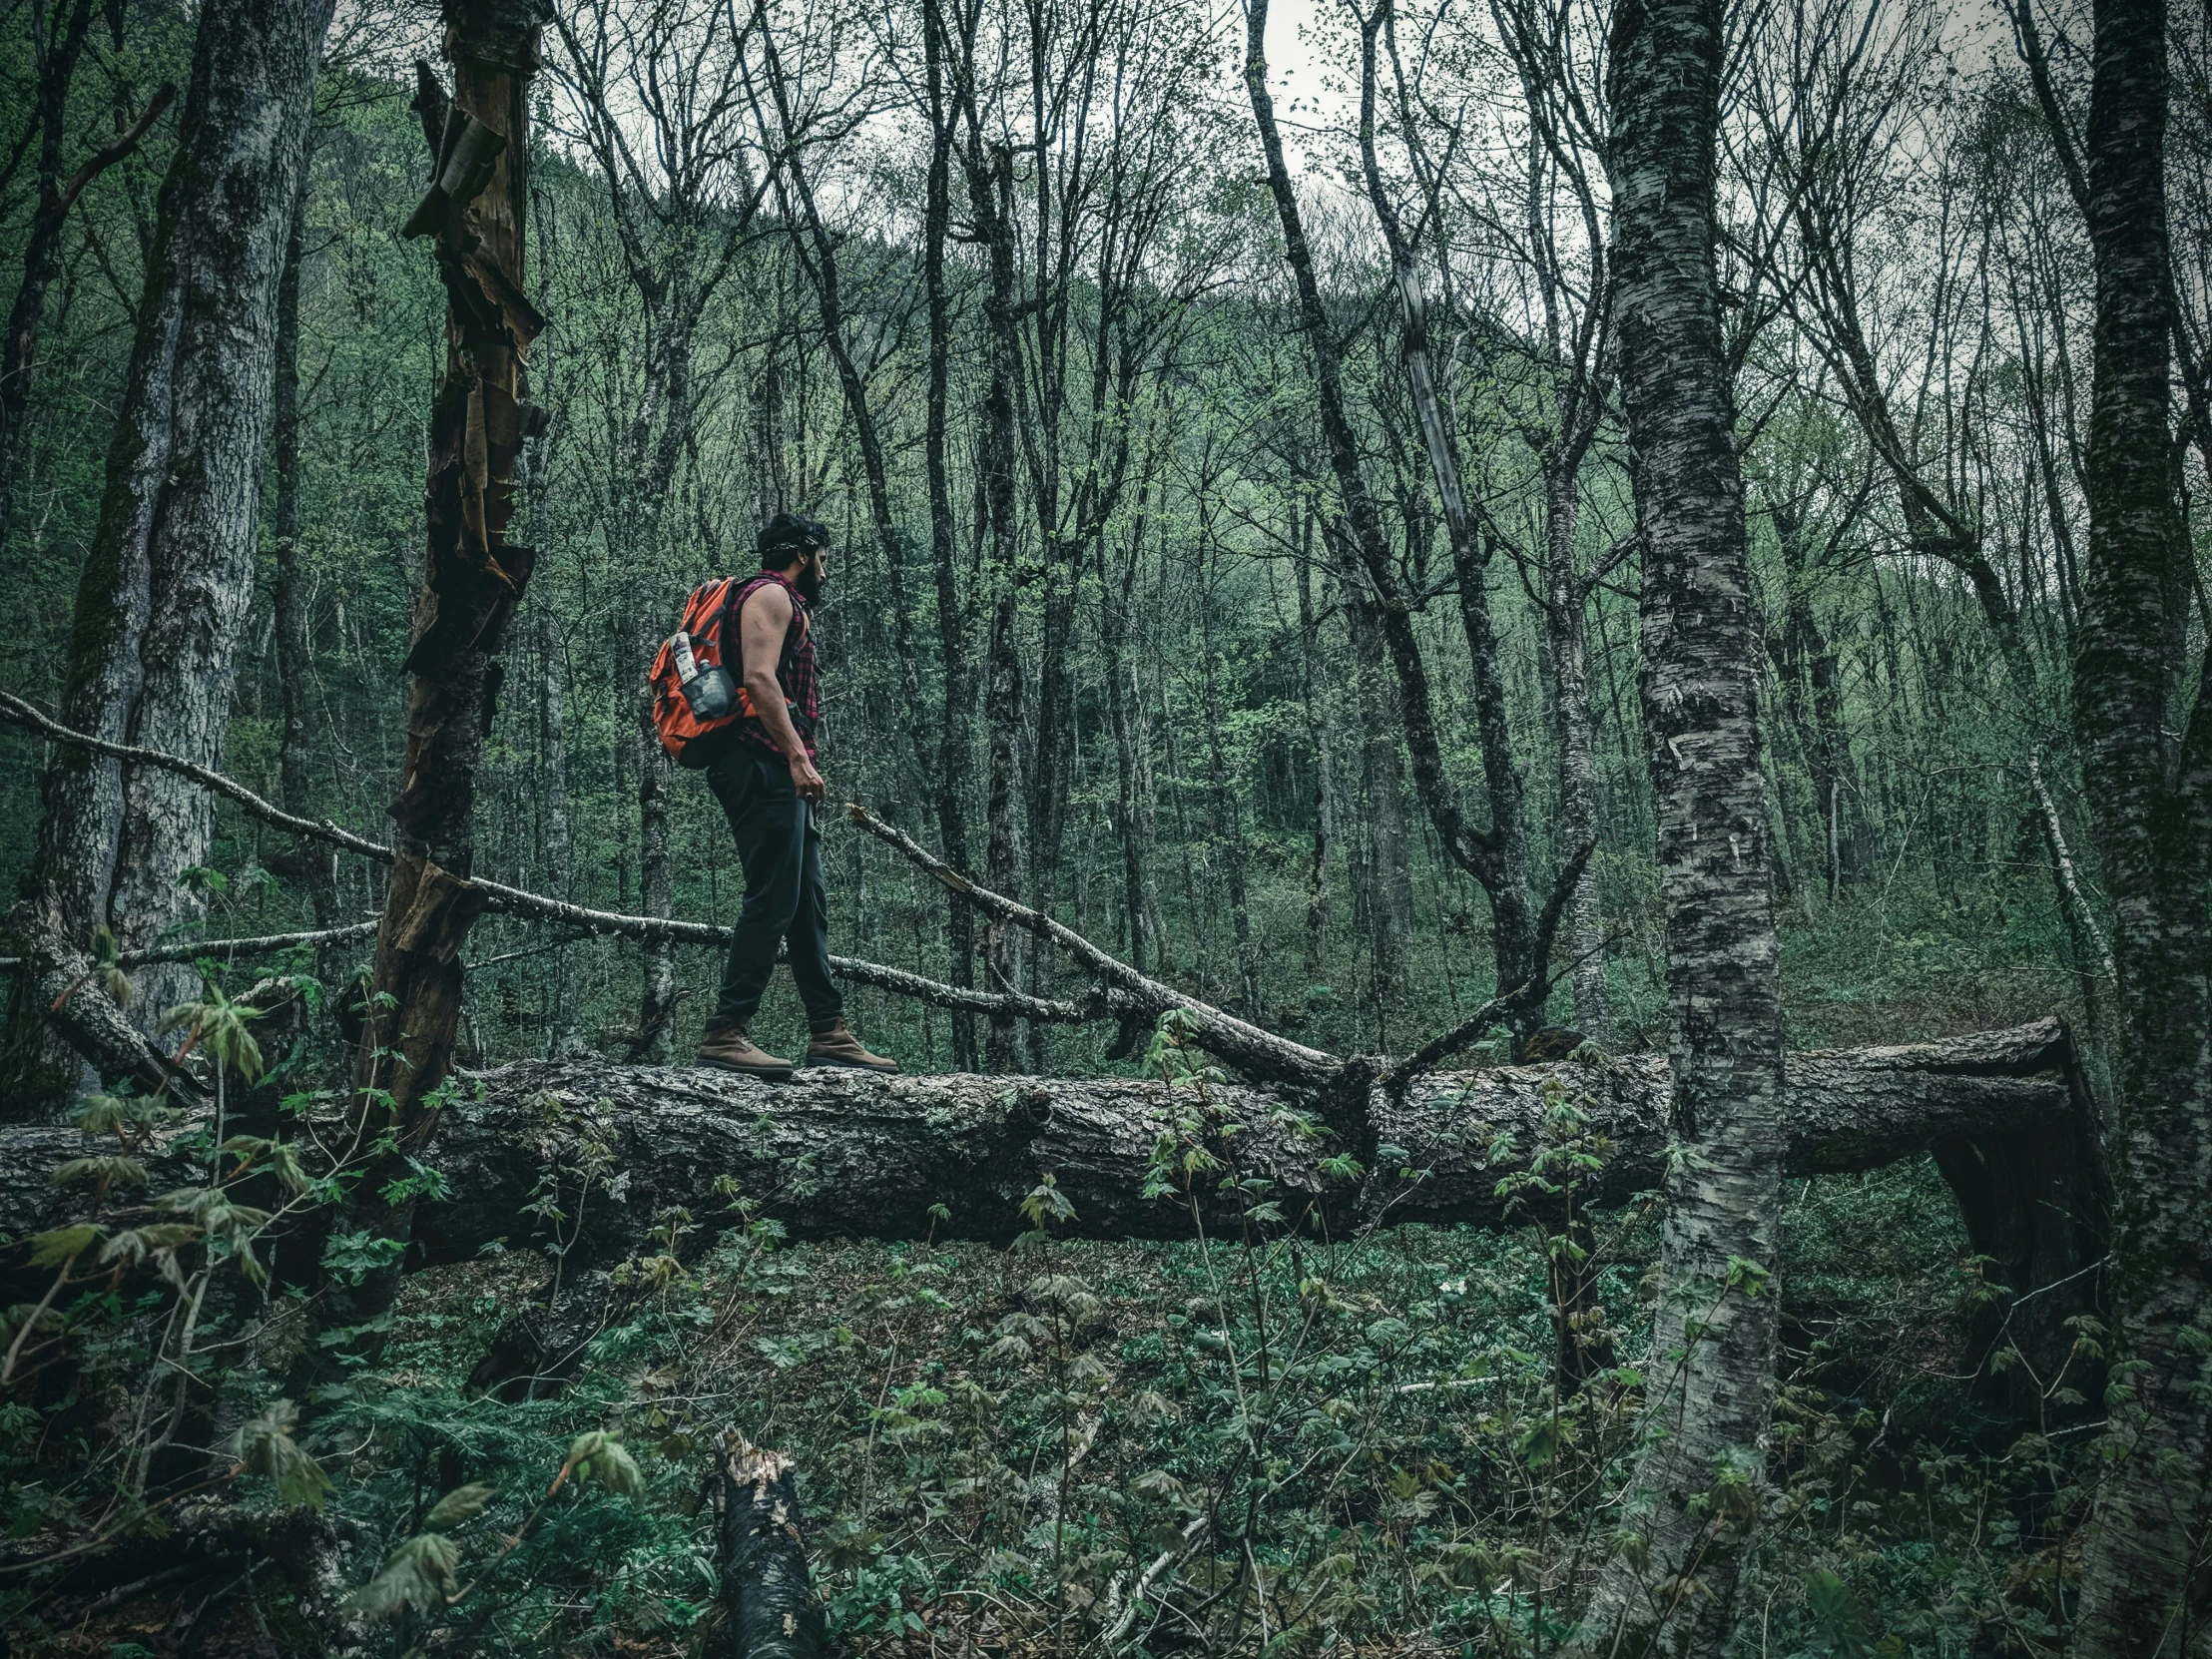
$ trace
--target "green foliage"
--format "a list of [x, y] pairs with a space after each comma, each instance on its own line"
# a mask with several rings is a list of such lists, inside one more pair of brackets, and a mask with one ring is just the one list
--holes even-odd
[[354, 1592], [346, 1605], [366, 1620], [388, 1619], [406, 1611], [426, 1614], [440, 1609], [458, 1593], [455, 1574], [459, 1561], [459, 1549], [450, 1539], [432, 1532], [410, 1537], [392, 1552], [375, 1578]]
[[334, 1487], [317, 1462], [293, 1439], [298, 1410], [290, 1399], [277, 1399], [257, 1416], [242, 1424], [234, 1437], [233, 1452], [246, 1472], [263, 1476], [275, 1483], [280, 1501], [287, 1507], [320, 1510], [328, 1500]]
[[262, 1010], [232, 1000], [218, 983], [204, 979], [202, 1000], [174, 1005], [163, 1015], [159, 1028], [165, 1032], [181, 1029], [188, 1031], [186, 1048], [198, 1048], [249, 1082], [261, 1076], [264, 1066], [261, 1048], [249, 1028], [251, 1022], [262, 1017]]
[[563, 1466], [563, 1477], [572, 1474], [579, 1484], [594, 1484], [625, 1496], [637, 1496], [644, 1488], [644, 1477], [637, 1463], [619, 1436], [602, 1430], [592, 1430], [578, 1436], [572, 1443]]
[[455, 1488], [444, 1495], [425, 1517], [424, 1526], [430, 1531], [446, 1531], [461, 1525], [478, 1515], [497, 1494], [497, 1487], [479, 1483], [469, 1483]]
[[349, 1284], [358, 1285], [370, 1274], [392, 1267], [404, 1257], [407, 1248], [404, 1241], [374, 1234], [364, 1229], [350, 1232], [334, 1232], [326, 1239], [322, 1260], [323, 1267]]
[[29, 1241], [31, 1249], [30, 1265], [35, 1268], [60, 1268], [89, 1249], [104, 1236], [104, 1229], [94, 1225], [80, 1224], [35, 1234]]

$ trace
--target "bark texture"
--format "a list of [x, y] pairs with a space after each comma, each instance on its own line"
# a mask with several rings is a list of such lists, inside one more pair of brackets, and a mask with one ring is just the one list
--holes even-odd
[[[1181, 1203], [1143, 1198], [1154, 1148], [1174, 1116], [1199, 1108], [1219, 1152], [1278, 1182], [1287, 1215], [1318, 1205], [1334, 1226], [1416, 1223], [1517, 1226], [1495, 1189], [1539, 1149], [1543, 1121], [1561, 1087], [1612, 1147], [1607, 1164], [1578, 1203], [1614, 1204], [1659, 1185], [1667, 1152], [1670, 1082], [1666, 1061], [1653, 1056], [1595, 1065], [1566, 1063], [1425, 1076], [1399, 1096], [1379, 1087], [1325, 1142], [1303, 1096], [1236, 1086], [1171, 1096], [1159, 1082], [950, 1075], [890, 1077], [815, 1069], [782, 1086], [705, 1068], [624, 1066], [581, 1057], [466, 1074], [436, 1150], [452, 1198], [417, 1210], [414, 1243], [429, 1262], [466, 1260], [495, 1238], [519, 1246], [534, 1224], [523, 1214], [541, 1178], [588, 1138], [606, 1149], [613, 1178], [563, 1206], [583, 1223], [572, 1265], [609, 1261], [640, 1246], [659, 1207], [683, 1204], [703, 1222], [734, 1220], [723, 1178], [799, 1238], [854, 1236], [1007, 1239], [1022, 1229], [1018, 1201], [1048, 1172], [1075, 1206], [1072, 1237], [1185, 1237], [1190, 1220]], [[1862, 1172], [1933, 1150], [1954, 1185], [1976, 1251], [1997, 1257], [2006, 1284], [2077, 1313], [2092, 1308], [2104, 1189], [2068, 1035], [2056, 1019], [1911, 1047], [1797, 1053], [1789, 1057], [1782, 1106], [1790, 1128], [1780, 1167], [1792, 1177]], [[0, 1227], [18, 1235], [61, 1224], [74, 1201], [46, 1173], [84, 1148], [74, 1129], [29, 1126], [0, 1131]], [[1324, 1178], [1320, 1159], [1348, 1147], [1373, 1167], [1383, 1143], [1406, 1151], [1360, 1182]], [[189, 1154], [161, 1151], [147, 1160], [158, 1191], [171, 1161]], [[2035, 1327], [2063, 1352], [2071, 1337], [2054, 1317]]]
[[[219, 760], [228, 725], [238, 650], [253, 595], [263, 456], [275, 388], [277, 295], [293, 221], [313, 87], [332, 0], [252, 0], [203, 12], [177, 162], [184, 175], [169, 276], [180, 290], [167, 458], [148, 538], [149, 593], [143, 676], [131, 724], [133, 742], [211, 766]], [[143, 949], [201, 912], [200, 898], [180, 878], [206, 858], [214, 808], [205, 794], [163, 769], [129, 770], [108, 914], [120, 946]], [[196, 981], [188, 966], [163, 966], [144, 976], [138, 990], [149, 1017], [189, 995]]]
[[[418, 65], [418, 111], [442, 132], [432, 160], [433, 184], [404, 231], [429, 236], [447, 297], [447, 363], [431, 409], [425, 573], [405, 665], [410, 677], [402, 792], [389, 809], [398, 833], [354, 1071], [356, 1124], [371, 1144], [388, 1129], [391, 1145], [348, 1196], [347, 1222], [385, 1237], [407, 1238], [412, 1207], [388, 1204], [378, 1195], [422, 1153], [442, 1116], [433, 1098], [449, 1076], [460, 1015], [463, 943], [489, 894], [472, 880], [475, 778], [502, 679], [504, 636], [535, 564], [534, 552], [505, 539], [515, 504], [514, 468], [533, 414], [524, 400], [523, 357], [543, 324], [524, 288], [528, 87], [538, 64], [539, 0], [445, 0], [446, 49], [455, 80], [449, 105], [426, 65]], [[333, 1289], [323, 1314], [334, 1324], [364, 1324], [389, 1304], [397, 1274], [371, 1273], [358, 1288]]]
[[1785, 1127], [1778, 951], [1756, 710], [1754, 622], [1741, 482], [1714, 268], [1714, 167], [1724, 33], [1720, 0], [1624, 0], [1612, 16], [1608, 72], [1615, 319], [1637, 515], [1644, 548], [1642, 692], [1665, 902], [1671, 1071], [1662, 1294], [1651, 1345], [1642, 1443], [1623, 1522], [1646, 1546], [1616, 1555], [1602, 1575], [1579, 1639], [1604, 1653], [1719, 1653], [1732, 1631], [1738, 1578], [1759, 1520], [1778, 1323], [1776, 1263]]
[[718, 1449], [722, 1598], [730, 1619], [732, 1659], [815, 1659], [824, 1647], [823, 1617], [813, 1595], [795, 1467], [787, 1455], [752, 1446], [733, 1428]]
[[[302, 818], [312, 813], [308, 721], [313, 653], [310, 586], [299, 547], [303, 527], [299, 387], [300, 328], [299, 291], [310, 168], [303, 164], [299, 170], [277, 297], [271, 459], [276, 478], [273, 538], [276, 573], [273, 600], [278, 661], [276, 675], [281, 722], [279, 746], [280, 799], [286, 811]], [[318, 927], [327, 929], [335, 923], [334, 863], [328, 851], [303, 843], [271, 867], [305, 880]]]
[[[101, 511], [79, 583], [61, 706], [65, 723], [106, 740], [150, 743], [207, 763], [216, 759], [227, 720], [237, 644], [251, 592], [261, 456], [273, 389], [276, 294], [315, 72], [331, 0], [247, 0], [201, 14], [177, 152], [161, 191], [131, 359], [111, 444]], [[204, 856], [210, 820], [207, 800], [166, 774], [138, 772], [111, 758], [72, 749], [55, 756], [44, 781], [41, 823], [27, 890], [38, 927], [81, 949], [102, 924], [139, 946], [191, 914], [195, 901], [176, 878]], [[1, 1096], [16, 1114], [49, 1112], [77, 1083], [77, 1066], [18, 988], [12, 1005]], [[158, 1014], [179, 970], [159, 970], [142, 985], [143, 1007]]]
[[2090, 510], [2089, 567], [2075, 678], [2075, 719], [2085, 788], [2112, 904], [2117, 1014], [2114, 1281], [2121, 1382], [2111, 1405], [2113, 1462], [2098, 1495], [2095, 1526], [2084, 1565], [2076, 1651], [2084, 1656], [2186, 1654], [2201, 1635], [2212, 1575], [2207, 1553], [2207, 1482], [2212, 1470], [2212, 1067], [2208, 851], [2212, 851], [2212, 708], [2175, 709], [2192, 557], [2176, 513], [2180, 449], [2169, 414], [2175, 316], [2166, 217], [2167, 13], [2163, 0], [2102, 0], [2095, 6], [2092, 96], [2085, 146], [2088, 218], [2098, 289], [2086, 486]]
[[[945, 258], [951, 235], [951, 168], [959, 112], [947, 89], [946, 59], [954, 55], [939, 0], [923, 0], [923, 29], [926, 64], [926, 111], [932, 137], [926, 183], [923, 260], [927, 338], [924, 450], [940, 661], [942, 708], [933, 798], [941, 850], [952, 867], [965, 871], [969, 861], [965, 783], [969, 772], [971, 730], [966, 613], [959, 590], [957, 533], [950, 490], [948, 454], [952, 307]], [[973, 980], [974, 935], [972, 914], [956, 894], [948, 894], [946, 937], [952, 984], [968, 988]], [[978, 1057], [974, 1018], [957, 1013], [951, 1021], [953, 1060], [964, 1069], [975, 1069]]]

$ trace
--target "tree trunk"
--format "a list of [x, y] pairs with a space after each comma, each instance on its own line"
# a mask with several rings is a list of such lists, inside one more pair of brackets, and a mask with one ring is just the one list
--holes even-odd
[[[278, 662], [276, 675], [280, 714], [279, 779], [281, 806], [295, 816], [314, 819], [308, 732], [313, 653], [308, 583], [301, 566], [302, 490], [300, 451], [299, 357], [300, 353], [299, 285], [310, 169], [303, 162], [299, 170], [276, 300], [276, 358], [271, 443], [276, 485], [273, 536], [276, 576], [273, 600]], [[333, 857], [327, 849], [301, 844], [289, 853], [289, 865], [305, 882], [318, 929], [337, 925]]]
[[0, 546], [5, 546], [13, 520], [12, 509], [21, 474], [32, 371], [48, 288], [62, 271], [62, 234], [69, 211], [82, 191], [109, 166], [129, 155], [169, 101], [173, 90], [165, 86], [138, 126], [98, 151], [66, 179], [62, 171], [70, 92], [95, 11], [93, 0], [59, 0], [42, 29], [39, 19], [45, 0], [34, 0], [33, 27], [40, 45], [33, 96], [33, 127], [38, 145], [33, 208], [23, 236], [22, 273], [0, 343]]
[[[2207, 848], [2212, 845], [2212, 711], [2201, 688], [2184, 721], [2173, 707], [2175, 590], [2186, 592], [2189, 551], [2176, 519], [2179, 446], [2169, 415], [2174, 299], [2166, 218], [2167, 12], [2163, 0], [2100, 0], [2095, 9], [2092, 94], [2086, 140], [2089, 227], [2096, 274], [2094, 376], [2086, 471], [2090, 518], [2087, 592], [2074, 683], [2085, 788], [2112, 905], [2119, 1050], [2115, 1057], [2117, 1223], [2113, 1246], [2119, 1389], [2111, 1402], [2111, 1448], [2083, 1573], [2076, 1653], [2096, 1656], [2186, 1652], [2204, 1630], [2207, 1484], [2212, 1468], [2212, 1215], [2205, 1194], [2212, 1153], [2212, 990], [2208, 985]], [[2184, 728], [2177, 755], [2164, 734]]]
[[812, 1588], [795, 1464], [787, 1456], [753, 1446], [732, 1428], [717, 1451], [721, 1598], [728, 1613], [730, 1659], [817, 1659], [824, 1646], [824, 1621]]
[[[700, 1067], [644, 1068], [579, 1056], [564, 1062], [520, 1062], [471, 1076], [485, 1092], [442, 1130], [437, 1160], [453, 1196], [418, 1212], [415, 1239], [428, 1262], [467, 1261], [494, 1237], [517, 1242], [553, 1136], [602, 1135], [628, 1185], [587, 1197], [575, 1265], [634, 1252], [660, 1206], [683, 1204], [702, 1217], [724, 1214], [719, 1185], [731, 1176], [796, 1236], [1008, 1240], [1023, 1229], [1018, 1202], [1048, 1172], [1075, 1206], [1071, 1237], [1187, 1237], [1187, 1209], [1143, 1197], [1171, 1098], [1156, 1081], [948, 1075], [883, 1078], [817, 1069], [776, 1085]], [[2086, 1101], [2064, 1027], [2051, 1020], [1923, 1045], [1791, 1054], [1785, 1067], [1783, 1171], [1793, 1177], [1862, 1172], [1933, 1151], [1958, 1194], [1971, 1241], [2019, 1297], [2010, 1332], [2033, 1363], [2071, 1347], [2063, 1318], [2093, 1309], [2104, 1188]], [[1497, 1191], [1543, 1145], [1542, 1126], [1561, 1084], [1613, 1150], [1577, 1197], [1577, 1206], [1616, 1206], [1662, 1181], [1670, 1138], [1668, 1065], [1659, 1056], [1425, 1076], [1398, 1099], [1377, 1088], [1326, 1143], [1298, 1131], [1309, 1098], [1240, 1086], [1208, 1086], [1205, 1101], [1246, 1130], [1233, 1137], [1241, 1166], [1276, 1178], [1287, 1217], [1318, 1204], [1335, 1227], [1420, 1223], [1502, 1229], [1534, 1220]], [[0, 1132], [0, 1226], [21, 1235], [65, 1222], [74, 1200], [46, 1174], [84, 1149], [76, 1130], [25, 1126]], [[1383, 1141], [1408, 1151], [1359, 1183], [1325, 1177], [1320, 1160], [1348, 1148], [1367, 1158]], [[148, 1161], [157, 1182], [193, 1157], [186, 1123]], [[2024, 1329], [2017, 1312], [2049, 1302], [2054, 1310]]]
[[[177, 164], [186, 176], [168, 276], [180, 288], [170, 442], [147, 544], [150, 596], [142, 678], [131, 724], [133, 742], [213, 766], [228, 727], [239, 644], [254, 590], [263, 454], [275, 381], [277, 296], [293, 220], [314, 82], [331, 0], [262, 0], [203, 13]], [[203, 791], [159, 768], [129, 771], [107, 916], [123, 949], [145, 947], [201, 914], [200, 898], [181, 878], [205, 858], [213, 829], [212, 803]], [[193, 992], [195, 973], [177, 963], [149, 971], [137, 989], [148, 1018]]]
[[[445, 0], [446, 48], [455, 79], [443, 174], [461, 190], [435, 185], [424, 203], [447, 295], [447, 364], [431, 408], [425, 575], [405, 668], [411, 674], [402, 793], [389, 809], [399, 831], [354, 1073], [356, 1129], [370, 1145], [388, 1130], [393, 1142], [348, 1195], [339, 1224], [404, 1241], [411, 1232], [413, 1201], [387, 1202], [382, 1189], [407, 1175], [441, 1119], [436, 1096], [450, 1074], [462, 994], [461, 948], [487, 896], [472, 884], [475, 778], [503, 672], [504, 634], [535, 563], [533, 551], [506, 542], [524, 414], [520, 399], [521, 356], [544, 323], [524, 295], [528, 85], [538, 63], [535, 0]], [[326, 1286], [322, 1315], [326, 1326], [363, 1328], [391, 1303], [397, 1272], [372, 1272], [358, 1287]], [[417, 65], [425, 102], [444, 102], [426, 65]]]
[[[1601, 800], [1595, 753], [1585, 639], [1588, 592], [1574, 565], [1574, 553], [1579, 514], [1579, 469], [1553, 465], [1546, 474], [1546, 592], [1544, 610], [1551, 660], [1554, 722], [1560, 781], [1560, 843], [1569, 851], [1593, 845], [1601, 835]], [[1603, 920], [1593, 859], [1585, 861], [1567, 904], [1568, 947], [1574, 955], [1572, 978], [1576, 1025], [1584, 1035], [1606, 1046], [1614, 1041], [1606, 987]]]
[[[552, 895], [566, 901], [574, 898], [574, 836], [569, 815], [566, 756], [566, 664], [557, 621], [549, 609], [538, 613], [536, 633], [539, 674], [539, 763], [542, 853]], [[562, 1059], [577, 1049], [576, 1010], [568, 965], [568, 951], [554, 952], [551, 1004], [547, 1020], [547, 1058]]]
[[1623, 1520], [1647, 1545], [1607, 1564], [1580, 1636], [1593, 1652], [1718, 1653], [1732, 1632], [1741, 1569], [1758, 1526], [1777, 1335], [1776, 1257], [1786, 1125], [1778, 954], [1756, 710], [1753, 617], [1742, 494], [1714, 268], [1714, 166], [1724, 36], [1720, 0], [1629, 0], [1613, 14], [1608, 74], [1615, 313], [1636, 506], [1645, 552], [1643, 693], [1667, 921], [1667, 975], [1673, 1079], [1660, 1304], [1646, 1369], [1645, 1441]]
[[1158, 830], [1150, 761], [1150, 734], [1145, 708], [1125, 653], [1133, 590], [1148, 530], [1152, 482], [1149, 476], [1138, 494], [1138, 516], [1129, 533], [1129, 546], [1118, 577], [1108, 565], [1106, 535], [1102, 528], [1096, 542], [1100, 588], [1100, 642], [1105, 695], [1116, 754], [1116, 833], [1121, 849], [1123, 900], [1129, 963], [1145, 973], [1149, 937], [1155, 964], [1165, 973], [1166, 944], [1151, 863]]
[[1819, 623], [1807, 565], [1803, 521], [1795, 503], [1776, 502], [1770, 510], [1782, 556], [1787, 587], [1781, 645], [1785, 681], [1805, 732], [1807, 766], [1818, 810], [1827, 895], [1833, 900], [1861, 870], [1864, 848], [1856, 810], [1847, 804], [1845, 787], [1850, 742], [1843, 724], [1842, 697], [1836, 649]]
[[[1015, 519], [1014, 387], [1020, 368], [1015, 308], [1015, 249], [1009, 212], [1013, 159], [1002, 147], [985, 154], [979, 129], [971, 131], [965, 157], [970, 208], [990, 261], [989, 291], [984, 303], [990, 350], [990, 377], [983, 410], [981, 488], [990, 536], [990, 572], [996, 591], [988, 637], [985, 708], [990, 736], [989, 753], [986, 878], [999, 892], [1018, 898], [1022, 883], [1020, 755], [1024, 679], [1018, 649], [1018, 531]], [[986, 987], [1003, 993], [1023, 989], [1021, 936], [994, 922], [985, 929]], [[991, 1020], [987, 1057], [994, 1070], [1017, 1070], [1024, 1064], [1024, 1033], [1018, 1021], [1002, 1015]]]
[[[944, 260], [950, 235], [950, 173], [956, 114], [946, 98], [944, 56], [947, 43], [939, 0], [923, 0], [923, 30], [931, 148], [925, 195], [923, 270], [928, 340], [924, 445], [942, 684], [942, 711], [933, 801], [942, 855], [957, 869], [968, 868], [965, 789], [969, 763], [969, 698], [966, 613], [961, 601], [956, 564], [957, 532], [950, 493], [948, 447], [951, 320]], [[958, 987], [972, 985], [973, 915], [957, 895], [947, 893], [948, 980]], [[975, 1070], [978, 1059], [973, 1016], [955, 1012], [951, 1021], [954, 1061], [962, 1069]]]
[[1310, 987], [1320, 984], [1328, 925], [1328, 861], [1337, 786], [1333, 770], [1332, 735], [1328, 713], [1326, 651], [1314, 602], [1312, 568], [1313, 514], [1300, 512], [1293, 539], [1298, 548], [1296, 576], [1301, 644], [1302, 691], [1314, 768], [1314, 817], [1307, 884], [1305, 970]]
[[[1019, 743], [1023, 680], [1017, 648], [1016, 594], [1011, 570], [1000, 570], [1001, 590], [994, 606], [988, 648], [990, 731], [987, 819], [986, 881], [1000, 892], [1019, 898], [1023, 884]], [[1002, 993], [1027, 989], [1022, 967], [1026, 941], [1014, 930], [994, 920], [985, 926], [986, 988]], [[1018, 1070], [1024, 1065], [1026, 1042], [1022, 1025], [1010, 1015], [992, 1016], [987, 1054], [993, 1070]]]
[[[642, 914], [658, 917], [670, 915], [673, 899], [673, 858], [669, 811], [674, 769], [654, 727], [648, 672], [660, 642], [662, 618], [643, 603], [635, 614], [634, 682], [638, 687], [634, 707], [634, 740], [638, 764], [639, 857], [639, 906]], [[628, 1045], [632, 1059], [655, 1062], [664, 1057], [677, 997], [673, 949], [664, 941], [651, 941], [642, 948], [638, 1029]]]
[[[275, 302], [328, 0], [256, 0], [202, 14], [178, 150], [162, 189], [130, 366], [109, 454], [102, 508], [80, 582], [60, 713], [68, 725], [112, 741], [147, 740], [214, 760], [227, 722], [235, 647], [251, 591], [262, 451], [273, 384]], [[113, 760], [66, 750], [48, 767], [29, 890], [39, 924], [80, 949], [102, 925], [143, 943], [192, 912], [176, 878], [205, 854], [210, 817], [204, 796], [162, 775], [130, 775]], [[7, 1060], [1, 1094], [18, 1113], [50, 1111], [76, 1087], [79, 1070], [17, 984], [11, 1004]], [[141, 1007], [158, 1015], [185, 970], [159, 968], [141, 986]], [[160, 647], [149, 661], [143, 647], [151, 624]]]
[[1361, 901], [1373, 953], [1377, 1005], [1394, 1005], [1402, 988], [1412, 919], [1412, 902], [1402, 763], [1382, 656], [1384, 648], [1372, 600], [1348, 586], [1345, 592], [1345, 609], [1351, 638], [1361, 738], [1363, 829]]

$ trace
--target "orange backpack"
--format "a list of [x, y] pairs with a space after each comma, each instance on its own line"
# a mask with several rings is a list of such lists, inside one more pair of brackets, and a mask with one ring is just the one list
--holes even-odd
[[707, 582], [694, 590], [687, 602], [678, 632], [662, 645], [652, 665], [653, 718], [662, 746], [679, 766], [694, 768], [705, 765], [715, 745], [699, 745], [700, 738], [729, 728], [748, 713], [739, 682], [722, 660], [722, 644], [727, 608], [745, 583], [734, 577]]

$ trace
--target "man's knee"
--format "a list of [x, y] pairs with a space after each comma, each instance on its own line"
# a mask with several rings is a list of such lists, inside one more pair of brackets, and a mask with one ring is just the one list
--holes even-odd
[[741, 911], [740, 926], [773, 929], [780, 937], [799, 914], [803, 897], [800, 883], [795, 880], [780, 879], [748, 891]]

